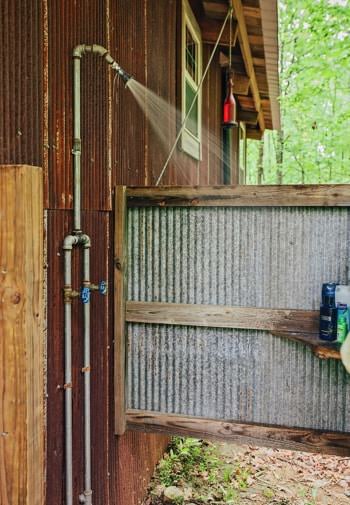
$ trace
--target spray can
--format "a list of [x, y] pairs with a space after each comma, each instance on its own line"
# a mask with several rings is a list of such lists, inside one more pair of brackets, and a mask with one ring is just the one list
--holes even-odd
[[321, 340], [334, 341], [337, 339], [337, 308], [335, 302], [335, 292], [337, 283], [324, 283], [322, 286], [322, 302], [320, 306], [320, 330], [319, 334]]

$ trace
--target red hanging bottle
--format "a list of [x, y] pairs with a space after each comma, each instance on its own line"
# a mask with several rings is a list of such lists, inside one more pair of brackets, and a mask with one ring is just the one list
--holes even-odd
[[236, 102], [233, 93], [233, 71], [229, 70], [227, 74], [227, 92], [223, 108], [223, 127], [228, 128], [237, 127], [236, 114]]

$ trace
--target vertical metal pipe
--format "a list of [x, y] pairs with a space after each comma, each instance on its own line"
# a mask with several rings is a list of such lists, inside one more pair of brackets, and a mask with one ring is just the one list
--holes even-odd
[[74, 200], [73, 204], [74, 208], [74, 233], [81, 233], [81, 99], [80, 82], [81, 52], [74, 52], [73, 79], [73, 127], [73, 148], [72, 152], [73, 156], [74, 188]]
[[73, 505], [73, 488], [72, 465], [72, 330], [71, 325], [72, 300], [69, 296], [71, 289], [71, 273], [72, 269], [71, 265], [72, 245], [71, 247], [64, 250], [64, 281], [65, 297], [64, 302], [65, 322], [64, 326], [65, 340], [65, 382], [64, 386], [65, 390], [65, 437], [66, 491], [66, 505]]
[[[129, 75], [118, 65], [105, 48], [99, 45], [86, 45], [82, 44], [75, 47], [73, 51], [73, 141], [73, 147], [72, 151], [73, 157], [74, 201], [73, 206], [74, 216], [73, 235], [66, 236], [63, 248], [65, 252], [65, 297], [64, 301], [65, 307], [65, 387], [66, 393], [65, 397], [66, 463], [66, 505], [72, 505], [72, 404], [71, 376], [72, 372], [71, 345], [71, 321], [72, 317], [71, 308], [72, 297], [78, 294], [73, 292], [71, 285], [71, 256], [73, 244], [84, 247], [83, 259], [84, 279], [83, 286], [90, 290], [90, 250], [91, 242], [88, 236], [82, 234], [81, 221], [81, 82], [81, 58], [86, 53], [94, 53], [102, 56], [122, 78], [126, 82], [130, 79]], [[85, 491], [79, 497], [80, 502], [88, 505], [92, 505], [91, 474], [91, 420], [90, 367], [90, 295], [84, 303], [84, 398], [84, 448], [85, 464], [84, 481]]]
[[[84, 305], [84, 363], [83, 367], [84, 377], [84, 447], [85, 466], [84, 479], [84, 503], [88, 505], [92, 504], [91, 468], [91, 395], [90, 376], [91, 372], [90, 355], [90, 296]], [[84, 278], [83, 282], [83, 286], [90, 289], [90, 238], [84, 235], [83, 256], [83, 274]]]

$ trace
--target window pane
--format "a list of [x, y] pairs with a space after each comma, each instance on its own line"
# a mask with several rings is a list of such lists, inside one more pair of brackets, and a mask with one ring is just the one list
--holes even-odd
[[196, 82], [196, 68], [197, 50], [196, 43], [193, 38], [188, 28], [186, 26], [186, 69], [189, 73], [194, 81]]
[[[198, 95], [193, 106], [190, 114], [186, 123], [186, 128], [194, 135], [198, 138]], [[185, 112], [186, 116], [190, 108], [194, 98], [196, 92], [186, 79], [186, 108]]]

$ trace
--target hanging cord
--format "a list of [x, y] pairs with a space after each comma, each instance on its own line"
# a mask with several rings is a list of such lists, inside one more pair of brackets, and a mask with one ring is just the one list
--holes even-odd
[[231, 8], [230, 17], [230, 28], [229, 45], [229, 69], [231, 72], [232, 68], [232, 23], [233, 11]]
[[[157, 187], [162, 179], [179, 140], [184, 129], [188, 118], [196, 101], [198, 95], [204, 80], [208, 72], [211, 63], [215, 53], [220, 41], [228, 19], [230, 17], [232, 18], [233, 9], [231, 6], [227, 14], [219, 34], [213, 50], [210, 56], [208, 63], [199, 83], [198, 87], [190, 107], [181, 125], [180, 129], [173, 145], [165, 162], [161, 172], [156, 182]], [[230, 28], [230, 35], [231, 33], [231, 26]]]

